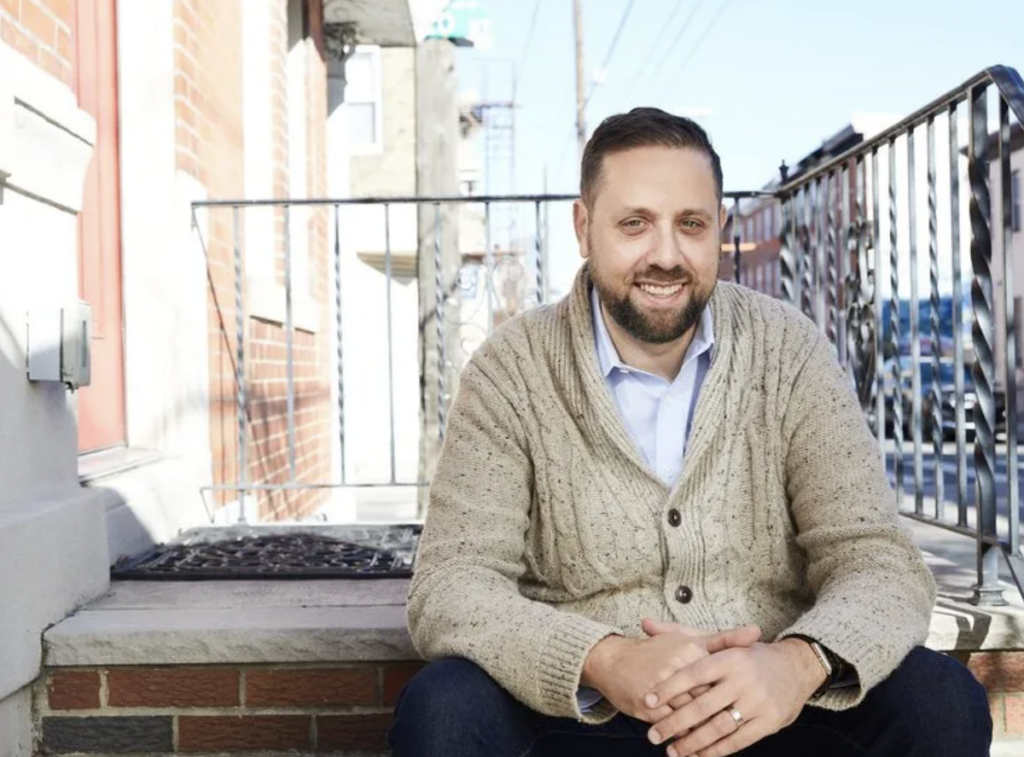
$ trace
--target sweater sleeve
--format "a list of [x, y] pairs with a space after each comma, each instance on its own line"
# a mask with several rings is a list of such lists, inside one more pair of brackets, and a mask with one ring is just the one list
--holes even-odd
[[808, 582], [815, 596], [814, 606], [778, 637], [802, 634], [819, 641], [855, 668], [860, 685], [828, 691], [815, 705], [838, 711], [857, 705], [871, 688], [886, 678], [915, 646], [925, 642], [935, 599], [935, 585], [919, 551], [899, 517], [895, 497], [887, 479], [876, 439], [870, 432], [847, 377], [838, 364], [826, 339], [819, 338], [798, 376], [783, 423], [784, 439], [788, 441], [785, 462], [786, 484], [798, 542], [806, 554]]
[[408, 601], [408, 624], [414, 647], [427, 660], [456, 655], [476, 663], [522, 703], [543, 714], [594, 723], [608, 721], [616, 712], [605, 699], [583, 714], [577, 699], [583, 663], [593, 645], [619, 629], [523, 597], [517, 584], [525, 571], [524, 551], [533, 482], [533, 470], [520, 423], [510, 403], [472, 360], [460, 378], [460, 387], [450, 413], [445, 440], [431, 484], [429, 506]]

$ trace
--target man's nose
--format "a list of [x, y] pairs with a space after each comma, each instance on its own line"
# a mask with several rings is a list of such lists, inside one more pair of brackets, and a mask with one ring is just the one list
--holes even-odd
[[650, 258], [650, 263], [658, 266], [667, 271], [679, 266], [683, 258], [683, 253], [675, 229], [671, 227], [665, 228], [660, 228]]

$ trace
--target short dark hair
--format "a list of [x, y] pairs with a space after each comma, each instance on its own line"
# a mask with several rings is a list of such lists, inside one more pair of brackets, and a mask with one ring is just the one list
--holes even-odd
[[655, 107], [639, 107], [624, 113], [613, 115], [603, 120], [586, 144], [581, 164], [580, 195], [590, 205], [592, 193], [599, 181], [604, 155], [638, 147], [657, 146], [694, 149], [707, 155], [711, 162], [719, 201], [723, 194], [723, 178], [720, 158], [714, 149], [706, 132], [695, 122], [685, 117], [673, 115]]

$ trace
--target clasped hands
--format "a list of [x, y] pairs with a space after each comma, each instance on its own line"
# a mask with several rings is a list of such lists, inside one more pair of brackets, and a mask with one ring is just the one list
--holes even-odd
[[611, 635], [595, 645], [585, 662], [581, 684], [597, 689], [619, 711], [653, 725], [647, 734], [654, 744], [666, 744], [668, 757], [726, 757], [793, 723], [810, 697], [825, 680], [825, 672], [810, 646], [801, 639], [787, 639], [773, 643], [761, 643], [758, 626], [746, 626], [710, 635], [681, 625], [643, 619], [643, 629], [648, 638], [640, 640]]

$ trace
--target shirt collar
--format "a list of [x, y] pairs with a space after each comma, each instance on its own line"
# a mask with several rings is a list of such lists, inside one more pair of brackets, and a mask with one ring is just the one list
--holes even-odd
[[[606, 378], [616, 369], [626, 372], [635, 370], [622, 361], [612, 341], [604, 320], [597, 290], [592, 285], [591, 292], [591, 307], [598, 360], [602, 375]], [[714, 345], [713, 320], [710, 306], [705, 306], [696, 332], [683, 363], [712, 349]]]

